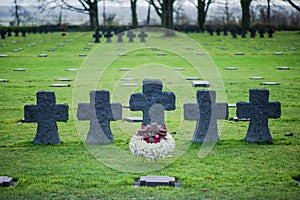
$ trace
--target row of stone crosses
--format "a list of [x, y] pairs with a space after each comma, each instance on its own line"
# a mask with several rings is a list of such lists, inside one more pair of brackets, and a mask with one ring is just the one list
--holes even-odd
[[[110, 121], [118, 120], [122, 120], [122, 107], [121, 103], [110, 103], [110, 95], [109, 91], [103, 90], [95, 90], [90, 92], [90, 103], [78, 103], [77, 116], [78, 120], [90, 120], [90, 125], [86, 140], [86, 144], [114, 143], [114, 137], [110, 128]], [[34, 144], [60, 144], [60, 139], [57, 126], [56, 121], [61, 121], [66, 122], [68, 119], [68, 104], [56, 104], [55, 92], [45, 91], [40, 91], [36, 93], [37, 99], [37, 105], [24, 105], [24, 122], [38, 122], [36, 137], [34, 139]], [[281, 114], [281, 106], [280, 102], [269, 102], [269, 91], [265, 89], [249, 89], [249, 102], [238, 102], [236, 106], [237, 108], [236, 113], [238, 118], [249, 118], [250, 122], [246, 136], [245, 141], [250, 142], [272, 142], [272, 138], [268, 126], [268, 118], [279, 118]], [[219, 141], [217, 122], [218, 119], [228, 119], [228, 103], [216, 103], [216, 92], [212, 90], [197, 90], [197, 103], [188, 103], [184, 104], [184, 120], [196, 120], [197, 123], [192, 140], [195, 143], [206, 141]], [[155, 122], [165, 128], [164, 111], [175, 110], [176, 98], [174, 92], [163, 92], [163, 84], [161, 80], [157, 79], [144, 79], [141, 93], [132, 94], [129, 101], [129, 107], [131, 111], [143, 111], [143, 117], [142, 126]]]
[[[101, 42], [100, 39], [102, 36], [105, 38], [107, 43], [111, 43], [112, 42], [111, 39], [114, 35], [113, 35], [112, 31], [108, 30], [109, 31], [103, 31], [101, 32], [97, 30], [93, 36], [93, 38], [95, 38], [94, 42], [96, 43], [100, 43]], [[130, 30], [126, 31], [127, 35], [126, 35], [128, 38], [128, 42], [132, 43], [133, 41], [134, 43], [134, 39], [136, 36], [132, 30]], [[148, 36], [144, 31], [140, 31], [140, 34], [138, 34], [139, 39], [140, 37], [140, 42], [146, 42], [145, 38]], [[117, 38], [117, 42], [119, 43], [123, 43], [123, 37], [125, 34], [125, 32], [121, 32], [117, 34], [116, 33]]]

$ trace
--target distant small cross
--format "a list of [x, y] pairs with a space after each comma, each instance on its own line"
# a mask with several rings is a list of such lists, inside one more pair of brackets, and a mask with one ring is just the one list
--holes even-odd
[[142, 125], [148, 125], [155, 122], [164, 127], [165, 126], [164, 115], [164, 110], [170, 111], [171, 110], [175, 110], [175, 104], [176, 98], [174, 92], [162, 92], [163, 85], [161, 80], [155, 79], [143, 79], [143, 88], [141, 93], [132, 94], [130, 98], [129, 105], [132, 111], [143, 111], [143, 120]]
[[37, 105], [24, 105], [24, 122], [37, 122], [38, 124], [37, 131], [36, 135], [34, 139], [34, 144], [60, 144], [60, 138], [58, 133], [58, 129], [56, 121], [61, 121], [66, 122], [68, 119], [68, 104], [56, 104], [55, 96], [55, 92], [44, 91], [40, 91], [36, 93], [37, 99]]
[[109, 43], [111, 43], [111, 37], [114, 35], [110, 32], [112, 31], [109, 31], [105, 33], [104, 36], [106, 38], [106, 42]]
[[262, 27], [258, 32], [260, 36], [260, 38], [264, 38], [265, 31]]
[[110, 143], [114, 142], [114, 138], [110, 128], [110, 121], [114, 120], [118, 120], [122, 119], [122, 107], [120, 103], [110, 103], [110, 95], [109, 91], [103, 90], [90, 91], [90, 103], [79, 103], [78, 105], [77, 116], [78, 120], [90, 120], [90, 125], [88, 134], [86, 139], [86, 143], [91, 144], [106, 143]]
[[131, 43], [134, 42], [134, 39], [132, 39], [136, 37], [136, 35], [131, 31], [127, 31], [127, 36], [129, 39], [130, 44]]
[[119, 33], [117, 35], [117, 41], [118, 43], [122, 43], [123, 42], [123, 38], [121, 37], [123, 37], [125, 33], [123, 32]]
[[95, 42], [94, 40], [95, 43], [100, 43], [100, 38], [103, 36], [98, 32], [100, 31], [96, 31], [94, 35], [93, 33], [93, 38], [95, 38]]
[[281, 114], [281, 106], [280, 102], [269, 102], [269, 91], [265, 89], [250, 89], [249, 92], [250, 97], [249, 98], [249, 103], [245, 102], [237, 102], [237, 108], [236, 113], [238, 118], [250, 118], [250, 122], [246, 136], [245, 141], [250, 142], [272, 142], [272, 138], [269, 130], [268, 123], [268, 118], [279, 118]]
[[216, 92], [211, 90], [197, 90], [197, 104], [188, 103], [190, 104], [184, 104], [184, 120], [197, 120], [197, 124], [195, 129], [193, 138], [192, 140], [194, 143], [203, 142], [204, 140], [214, 142], [219, 141], [217, 122], [218, 119], [228, 119], [228, 103], [215, 103], [216, 97]]
[[140, 38], [140, 42], [146, 42], [145, 38], [148, 36], [144, 31], [140, 31], [142, 32], [138, 35]]

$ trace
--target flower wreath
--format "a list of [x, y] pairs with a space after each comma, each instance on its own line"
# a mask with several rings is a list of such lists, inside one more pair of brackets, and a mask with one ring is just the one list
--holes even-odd
[[151, 125], [143, 126], [142, 125], [142, 129], [137, 131], [135, 135], [131, 138], [129, 145], [129, 148], [132, 153], [137, 156], [141, 156], [148, 159], [149, 160], [155, 160], [160, 158], [164, 158], [167, 154], [175, 150], [175, 141], [169, 133], [163, 128], [156, 123], [152, 123]]

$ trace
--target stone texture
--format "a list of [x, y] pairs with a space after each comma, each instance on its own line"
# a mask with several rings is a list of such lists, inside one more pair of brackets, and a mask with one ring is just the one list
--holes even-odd
[[14, 71], [26, 71], [26, 68], [16, 68], [14, 69], [12, 70]]
[[175, 177], [163, 176], [141, 176], [139, 182], [140, 180], [140, 186], [175, 186]]
[[70, 87], [70, 85], [68, 84], [50, 84], [50, 87]]
[[110, 103], [110, 95], [109, 91], [103, 90], [90, 91], [90, 103], [79, 103], [78, 106], [77, 116], [78, 120], [90, 120], [90, 127], [86, 139], [86, 143], [90, 144], [107, 143], [114, 143], [114, 138], [110, 128], [110, 121], [114, 120], [118, 120], [122, 119], [122, 105], [119, 103]]
[[277, 82], [263, 82], [260, 84], [265, 85], [279, 85], [279, 83]]
[[144, 31], [141, 31], [139, 35], [137, 36], [140, 37], [140, 42], [146, 42], [145, 38], [148, 36]]
[[206, 90], [197, 90], [197, 104], [191, 103], [184, 104], [184, 120], [197, 120], [197, 124], [195, 129], [193, 138], [192, 140], [194, 143], [203, 142], [204, 140], [212, 142], [219, 141], [217, 122], [218, 119], [228, 119], [228, 103], [215, 103], [216, 97], [216, 92], [211, 90], [212, 91]]
[[176, 98], [174, 92], [162, 92], [163, 84], [161, 80], [155, 79], [143, 79], [143, 88], [141, 93], [132, 94], [130, 98], [129, 104], [132, 111], [143, 111], [143, 120], [142, 125], [148, 125], [155, 122], [162, 126], [165, 126], [164, 115], [164, 110], [170, 111], [171, 110], [175, 110], [175, 104]]
[[13, 179], [10, 177], [4, 176], [0, 176], [0, 187], [8, 187], [13, 185]]
[[36, 93], [37, 99], [37, 105], [24, 105], [24, 122], [37, 122], [38, 124], [37, 131], [36, 135], [34, 139], [34, 144], [60, 144], [60, 138], [58, 133], [58, 129], [56, 121], [61, 121], [66, 122], [68, 119], [68, 104], [56, 104], [56, 98], [54, 92], [44, 91], [40, 91]]
[[237, 108], [236, 113], [238, 118], [250, 118], [250, 122], [245, 140], [245, 141], [250, 142], [272, 142], [272, 138], [269, 130], [268, 123], [268, 118], [279, 118], [281, 115], [281, 106], [280, 102], [269, 102], [269, 91], [265, 89], [249, 89], [249, 103], [245, 102], [237, 102]]

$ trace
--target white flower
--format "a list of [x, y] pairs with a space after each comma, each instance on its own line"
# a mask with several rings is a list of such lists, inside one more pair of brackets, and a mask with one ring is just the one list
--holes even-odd
[[167, 134], [160, 142], [156, 143], [147, 143], [147, 142], [143, 140], [143, 136], [134, 135], [131, 139], [129, 144], [129, 148], [130, 150], [134, 155], [143, 157], [148, 159], [149, 160], [157, 159], [159, 158], [163, 158], [169, 153], [175, 150], [175, 141], [172, 137], [171, 135]]

